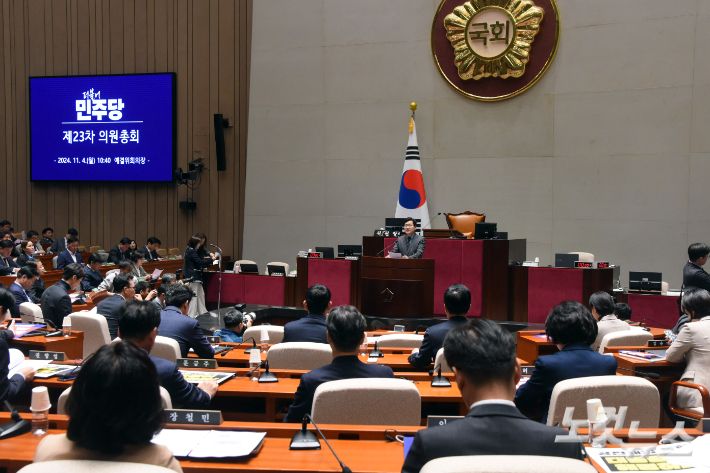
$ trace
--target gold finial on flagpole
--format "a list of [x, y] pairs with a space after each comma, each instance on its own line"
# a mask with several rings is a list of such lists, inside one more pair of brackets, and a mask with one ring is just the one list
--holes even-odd
[[417, 104], [414, 102], [413, 101], [410, 105], [410, 109], [412, 110], [413, 113], [417, 108]]

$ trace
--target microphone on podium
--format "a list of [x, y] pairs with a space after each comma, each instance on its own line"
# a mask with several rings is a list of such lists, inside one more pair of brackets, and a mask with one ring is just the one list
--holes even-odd
[[423, 232], [425, 227], [429, 226], [436, 218], [442, 214], [442, 212], [438, 212], [435, 217], [431, 218], [429, 222], [425, 225], [421, 227]]

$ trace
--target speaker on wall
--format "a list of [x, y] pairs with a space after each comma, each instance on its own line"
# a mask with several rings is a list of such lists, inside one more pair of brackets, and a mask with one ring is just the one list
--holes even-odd
[[222, 114], [214, 114], [214, 120], [215, 136], [216, 146], [217, 168], [218, 171], [226, 171], [226, 164], [225, 147], [224, 134], [225, 120]]

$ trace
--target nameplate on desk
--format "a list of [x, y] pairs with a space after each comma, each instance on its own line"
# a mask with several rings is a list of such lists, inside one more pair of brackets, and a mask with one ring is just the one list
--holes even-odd
[[216, 360], [212, 359], [206, 359], [184, 358], [178, 358], [176, 363], [179, 367], [192, 368], [217, 369], [217, 364]]
[[66, 361], [66, 356], [64, 352], [55, 352], [47, 351], [29, 350], [29, 359], [34, 360], [43, 360], [62, 361]]
[[534, 370], [534, 366], [521, 366], [521, 372], [522, 376], [532, 376], [533, 370]]
[[322, 259], [323, 257], [323, 253], [321, 252], [310, 252], [306, 254], [309, 259]]
[[460, 419], [464, 419], [464, 416], [441, 416], [431, 415], [427, 417], [427, 427], [442, 426]]
[[670, 346], [667, 340], [648, 340], [647, 343], [647, 347], [666, 347]]
[[184, 424], [207, 425], [220, 425], [223, 421], [221, 411], [209, 410], [168, 409], [167, 409], [165, 409], [167, 424]]
[[524, 261], [522, 264], [522, 266], [527, 267], [539, 267], [539, 262], [531, 261]]
[[218, 336], [207, 336], [206, 338], [209, 343], [221, 343], [221, 338]]

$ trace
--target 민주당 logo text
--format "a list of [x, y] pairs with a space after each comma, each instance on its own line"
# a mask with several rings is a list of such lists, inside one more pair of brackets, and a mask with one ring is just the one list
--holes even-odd
[[83, 98], [75, 101], [76, 105], [77, 121], [91, 121], [95, 116], [97, 121], [102, 121], [104, 116], [108, 116], [109, 120], [115, 121], [122, 119], [122, 111], [125, 107], [122, 98], [102, 99], [100, 91], [95, 92], [93, 88], [83, 93]]

